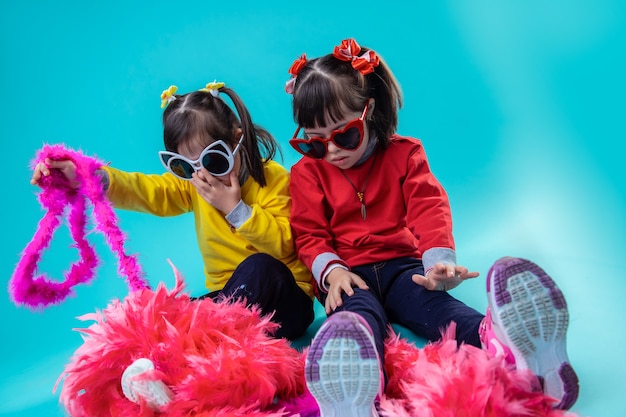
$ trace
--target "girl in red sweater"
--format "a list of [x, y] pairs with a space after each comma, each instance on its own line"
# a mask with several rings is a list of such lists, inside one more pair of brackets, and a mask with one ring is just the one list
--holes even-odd
[[442, 329], [455, 322], [457, 342], [486, 348], [503, 355], [519, 368], [531, 369], [543, 383], [545, 392], [557, 398], [559, 408], [569, 408], [578, 396], [578, 381], [565, 352], [565, 334], [568, 322], [568, 311], [562, 294], [554, 282], [541, 268], [527, 260], [506, 257], [497, 261], [489, 272], [487, 280], [489, 307], [486, 317], [453, 297], [447, 291], [479, 275], [456, 263], [450, 206], [446, 192], [431, 171], [421, 140], [397, 135], [398, 110], [402, 104], [401, 89], [392, 72], [376, 52], [360, 46], [354, 39], [346, 39], [329, 54], [309, 61], [304, 54], [290, 67], [286, 90], [293, 95], [293, 115], [298, 127], [289, 144], [304, 157], [291, 169], [292, 225], [299, 258], [310, 268], [317, 283], [317, 295], [329, 316], [314, 339], [307, 356], [306, 371], [308, 387], [318, 402], [323, 416], [376, 416], [375, 399], [385, 384], [382, 372], [383, 344], [390, 322], [395, 322], [430, 340], [439, 340]]

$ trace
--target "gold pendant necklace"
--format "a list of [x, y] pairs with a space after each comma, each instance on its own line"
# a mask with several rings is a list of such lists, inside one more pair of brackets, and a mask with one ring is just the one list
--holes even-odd
[[376, 161], [377, 153], [375, 153], [372, 162], [372, 164], [369, 169], [364, 182], [362, 189], [359, 191], [352, 181], [349, 178], [346, 174], [343, 169], [339, 168], [340, 171], [346, 180], [347, 180], [354, 190], [358, 199], [361, 204], [361, 215], [364, 221], [366, 218], [366, 207], [364, 197], [364, 195], [370, 175], [372, 172]]

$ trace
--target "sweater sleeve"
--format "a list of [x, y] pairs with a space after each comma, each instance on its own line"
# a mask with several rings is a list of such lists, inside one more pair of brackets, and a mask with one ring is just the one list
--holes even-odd
[[327, 208], [323, 191], [320, 184], [314, 176], [300, 164], [292, 166], [290, 187], [293, 204], [291, 216], [291, 226], [294, 232], [295, 244], [299, 259], [309, 268], [318, 284], [319, 288], [325, 289], [321, 281], [324, 272], [330, 264], [337, 263], [347, 267], [337, 254], [333, 245], [333, 239], [325, 212]]
[[116, 208], [142, 212], [160, 216], [173, 216], [188, 212], [193, 209], [190, 191], [191, 184], [176, 178], [168, 172], [162, 175], [126, 172], [107, 166], [102, 167], [108, 176], [109, 182], [107, 196]]
[[266, 179], [267, 183], [263, 188], [258, 187], [258, 192], [255, 198], [241, 195], [249, 207], [248, 211], [249, 217], [241, 224], [236, 227], [237, 232], [252, 244], [258, 251], [267, 253], [277, 258], [281, 259], [293, 254], [295, 250], [289, 218], [292, 205], [289, 189], [289, 172], [277, 163], [271, 163], [266, 171]]
[[407, 210], [407, 225], [419, 242], [419, 249], [422, 255], [427, 254], [426, 256], [429, 266], [425, 265], [426, 270], [438, 262], [454, 263], [455, 256], [454, 252], [455, 246], [452, 231], [452, 221], [450, 205], [447, 194], [442, 186], [432, 173], [423, 147], [419, 143], [407, 158], [407, 175], [403, 187]]

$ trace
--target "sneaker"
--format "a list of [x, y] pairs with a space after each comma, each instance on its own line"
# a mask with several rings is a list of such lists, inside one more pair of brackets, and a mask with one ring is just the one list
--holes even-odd
[[376, 397], [382, 392], [382, 371], [371, 328], [361, 316], [355, 313], [342, 311], [332, 314], [324, 323], [314, 338], [308, 351], [305, 366], [305, 375], [308, 388], [319, 405], [321, 417], [367, 417], [378, 416], [375, 404]]
[[160, 380], [148, 380], [139, 378], [135, 378], [146, 372], [155, 369], [153, 362], [146, 358], [140, 358], [127, 367], [122, 376], [121, 381], [122, 390], [126, 398], [134, 402], [139, 404], [142, 398], [152, 409], [157, 409], [165, 406], [172, 400], [174, 396], [172, 391]]
[[488, 309], [480, 331], [481, 340], [485, 348], [495, 354], [503, 356], [518, 369], [531, 371], [537, 376], [545, 394], [557, 399], [558, 403], [554, 408], [569, 409], [577, 399], [579, 391], [579, 383], [578, 378], [569, 361], [566, 351], [566, 333], [569, 321], [569, 315], [566, 302], [562, 292], [544, 270], [530, 261], [518, 258], [504, 257], [495, 262], [489, 271], [487, 279]]
[[491, 310], [488, 306], [485, 317], [480, 324], [479, 333], [483, 349], [487, 350], [495, 356], [500, 357], [504, 357], [506, 364], [515, 365], [515, 358], [511, 349], [500, 341], [505, 339], [504, 338], [503, 334], [497, 326], [493, 322], [491, 315]]

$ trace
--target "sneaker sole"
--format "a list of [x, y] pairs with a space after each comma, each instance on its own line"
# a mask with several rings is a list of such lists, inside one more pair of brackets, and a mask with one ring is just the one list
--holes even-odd
[[527, 260], [515, 258], [503, 258], [496, 263], [489, 272], [487, 282], [487, 292], [493, 320], [503, 333], [504, 341], [511, 350], [515, 358], [517, 369], [529, 369], [540, 379], [544, 393], [559, 400], [555, 408], [568, 409], [576, 402], [579, 391], [579, 380], [566, 354], [566, 333], [569, 322], [569, 315], [566, 302], [563, 294], [554, 281], [537, 265]]
[[337, 312], [330, 317], [319, 330], [312, 343], [307, 354], [305, 369], [305, 375], [308, 388], [319, 405], [321, 417], [370, 417], [377, 414], [373, 410], [374, 401], [379, 393], [381, 381], [380, 363], [371, 333], [359, 316], [353, 313]]

